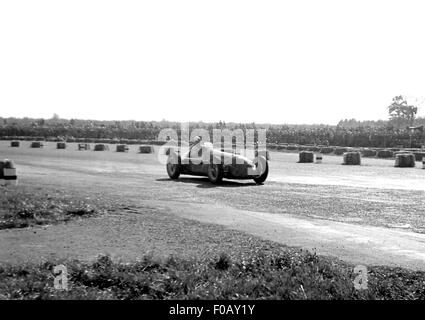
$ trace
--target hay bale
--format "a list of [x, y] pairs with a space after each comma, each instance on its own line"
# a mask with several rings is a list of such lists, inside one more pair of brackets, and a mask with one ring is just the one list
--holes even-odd
[[394, 154], [391, 150], [379, 150], [377, 153], [377, 157], [380, 158], [391, 158], [395, 155]]
[[31, 148], [42, 148], [44, 146], [42, 142], [38, 141], [35, 141], [31, 143]]
[[377, 153], [377, 151], [372, 149], [363, 149], [362, 152], [362, 156], [367, 157], [375, 157]]
[[[154, 150], [153, 146], [147, 145], [143, 145], [139, 147], [139, 153], [148, 154], [153, 153], [154, 151]], [[166, 151], [167, 153], [167, 150]]]
[[4, 169], [16, 169], [16, 168], [13, 161], [11, 160], [6, 159], [4, 160], [0, 160], [0, 179], [5, 179], [4, 171], [7, 171]]
[[103, 144], [96, 144], [94, 150], [95, 151], [104, 151], [109, 150], [109, 147], [107, 145]]
[[321, 147], [320, 153], [324, 154], [328, 154], [334, 152], [334, 148], [330, 147], [323, 147], [322, 149]]
[[350, 150], [346, 149], [348, 148], [336, 147], [334, 153], [337, 155], [342, 155]]
[[164, 145], [164, 144], [168, 142], [166, 141], [150, 140], [149, 140], [148, 140], [144, 143], [147, 143], [151, 145], [155, 145], [160, 146]]
[[57, 149], [66, 149], [67, 146], [65, 142], [57, 142]]
[[11, 147], [20, 147], [20, 141], [11, 141]]
[[399, 154], [412, 154], [412, 152], [407, 151], [403, 150], [402, 151], [394, 152], [394, 157], [395, 157]]
[[395, 167], [415, 167], [415, 155], [411, 153], [398, 153], [400, 154], [396, 154], [395, 165]]
[[416, 148], [405, 148], [404, 151], [407, 151], [411, 153], [420, 152], [423, 150]]
[[314, 153], [309, 151], [303, 151], [299, 153], [299, 163], [313, 163], [314, 161]]
[[[102, 138], [98, 139], [94, 139], [93, 141], [94, 143], [103, 144], [107, 144], [112, 143], [113, 140], [111, 139], [105, 138]], [[90, 142], [89, 140], [88, 142]]]
[[129, 151], [129, 147], [127, 145], [123, 144], [120, 144], [116, 146], [116, 152], [127, 152]]
[[80, 143], [78, 145], [78, 150], [90, 150], [90, 144]]
[[343, 154], [343, 164], [346, 165], [361, 165], [361, 156], [360, 152], [347, 152]]
[[4, 169], [14, 169], [16, 168], [14, 162], [11, 160], [5, 159], [3, 163], [4, 163]]
[[267, 144], [267, 149], [272, 150], [276, 150], [278, 146], [277, 144]]
[[298, 146], [294, 145], [289, 145], [285, 148], [288, 150], [293, 151], [298, 150]]

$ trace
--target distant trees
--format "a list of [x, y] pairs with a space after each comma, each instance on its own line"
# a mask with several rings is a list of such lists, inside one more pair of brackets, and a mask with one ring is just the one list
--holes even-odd
[[361, 121], [354, 119], [344, 119], [339, 122], [337, 126], [339, 127], [346, 128], [356, 128], [360, 127], [371, 128], [377, 128], [384, 127], [387, 125], [387, 121], [381, 120], [374, 121], [372, 120]]
[[[228, 123], [221, 121], [214, 123], [195, 122], [190, 123], [190, 129], [196, 128], [205, 129], [212, 135], [213, 129], [217, 128], [222, 129], [226, 128], [231, 130], [240, 129], [244, 131], [248, 129], [267, 129], [267, 143], [311, 144], [339, 146], [362, 147], [387, 147], [410, 146], [410, 138], [413, 146], [420, 146], [424, 144], [424, 134], [418, 130], [407, 130], [407, 126], [418, 126], [425, 125], [425, 118], [417, 117], [417, 107], [408, 104], [405, 98], [398, 96], [393, 99], [393, 103], [388, 108], [390, 121], [360, 121], [353, 119], [341, 120], [337, 126], [323, 125], [283, 125], [248, 123]], [[97, 120], [61, 119], [57, 116], [49, 119], [11, 118], [0, 118], [0, 139], [5, 137], [44, 138], [52, 137], [92, 139], [131, 140], [156, 140], [162, 129], [171, 128], [180, 133], [180, 122], [163, 121], [101, 121]]]

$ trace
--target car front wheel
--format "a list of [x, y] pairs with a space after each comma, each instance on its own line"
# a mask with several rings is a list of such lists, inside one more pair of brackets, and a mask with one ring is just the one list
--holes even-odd
[[167, 171], [168, 174], [171, 179], [178, 179], [180, 175], [180, 168], [179, 164], [174, 162], [172, 157], [171, 155], [168, 159], [166, 167]]

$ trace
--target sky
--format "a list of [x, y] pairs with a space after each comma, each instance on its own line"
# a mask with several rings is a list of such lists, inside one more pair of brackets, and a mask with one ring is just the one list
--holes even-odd
[[255, 1], [247, 0], [185, 1], [112, 1], [104, 0], [42, 1], [0, 0], [0, 117], [49, 117], [56, 113], [62, 118], [113, 120], [139, 120], [206, 121], [308, 124], [316, 123], [335, 124], [342, 119], [375, 120], [388, 118], [386, 109], [395, 95], [405, 95], [420, 107], [419, 116], [425, 116], [424, 96], [425, 52], [425, 3], [410, 0], [394, 1], [343, 1], [339, 0]]

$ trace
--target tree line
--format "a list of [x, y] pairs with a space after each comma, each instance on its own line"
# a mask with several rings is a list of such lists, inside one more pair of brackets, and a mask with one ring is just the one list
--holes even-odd
[[[354, 120], [345, 120], [335, 126], [321, 125], [283, 125], [220, 123], [190, 123], [190, 129], [199, 128], [208, 130], [212, 136], [213, 129], [251, 129], [267, 129], [267, 142], [279, 144], [284, 143], [307, 145], [323, 145], [357, 147], [420, 147], [425, 144], [423, 129], [412, 130], [407, 128], [396, 128], [387, 121], [383, 125], [363, 124]], [[157, 122], [117, 121], [61, 120], [0, 118], [0, 138], [32, 137], [38, 139], [57, 138], [65, 140], [76, 138], [128, 140], [156, 140], [161, 130], [167, 128], [172, 128], [179, 133], [181, 123], [164, 121]], [[425, 125], [425, 119], [418, 118], [414, 125]]]
[[[278, 144], [285, 143], [305, 145], [322, 145], [356, 147], [411, 147], [418, 148], [425, 144], [424, 130], [425, 118], [416, 118], [418, 107], [408, 104], [404, 96], [396, 96], [388, 107], [389, 120], [369, 121], [358, 121], [354, 119], [341, 120], [336, 126], [326, 125], [280, 125], [247, 123], [227, 123], [223, 121], [216, 123], [197, 122], [189, 124], [191, 129], [200, 128], [208, 130], [212, 136], [213, 129], [240, 129], [244, 131], [248, 129], [267, 129], [267, 142]], [[55, 137], [65, 140], [79, 138], [93, 139], [134, 140], [156, 140], [162, 129], [171, 128], [179, 132], [181, 123], [177, 122], [165, 121], [102, 121], [96, 120], [62, 119], [56, 114], [50, 119], [14, 118], [0, 118], [0, 139], [17, 137], [26, 138], [31, 137], [42, 139]]]

